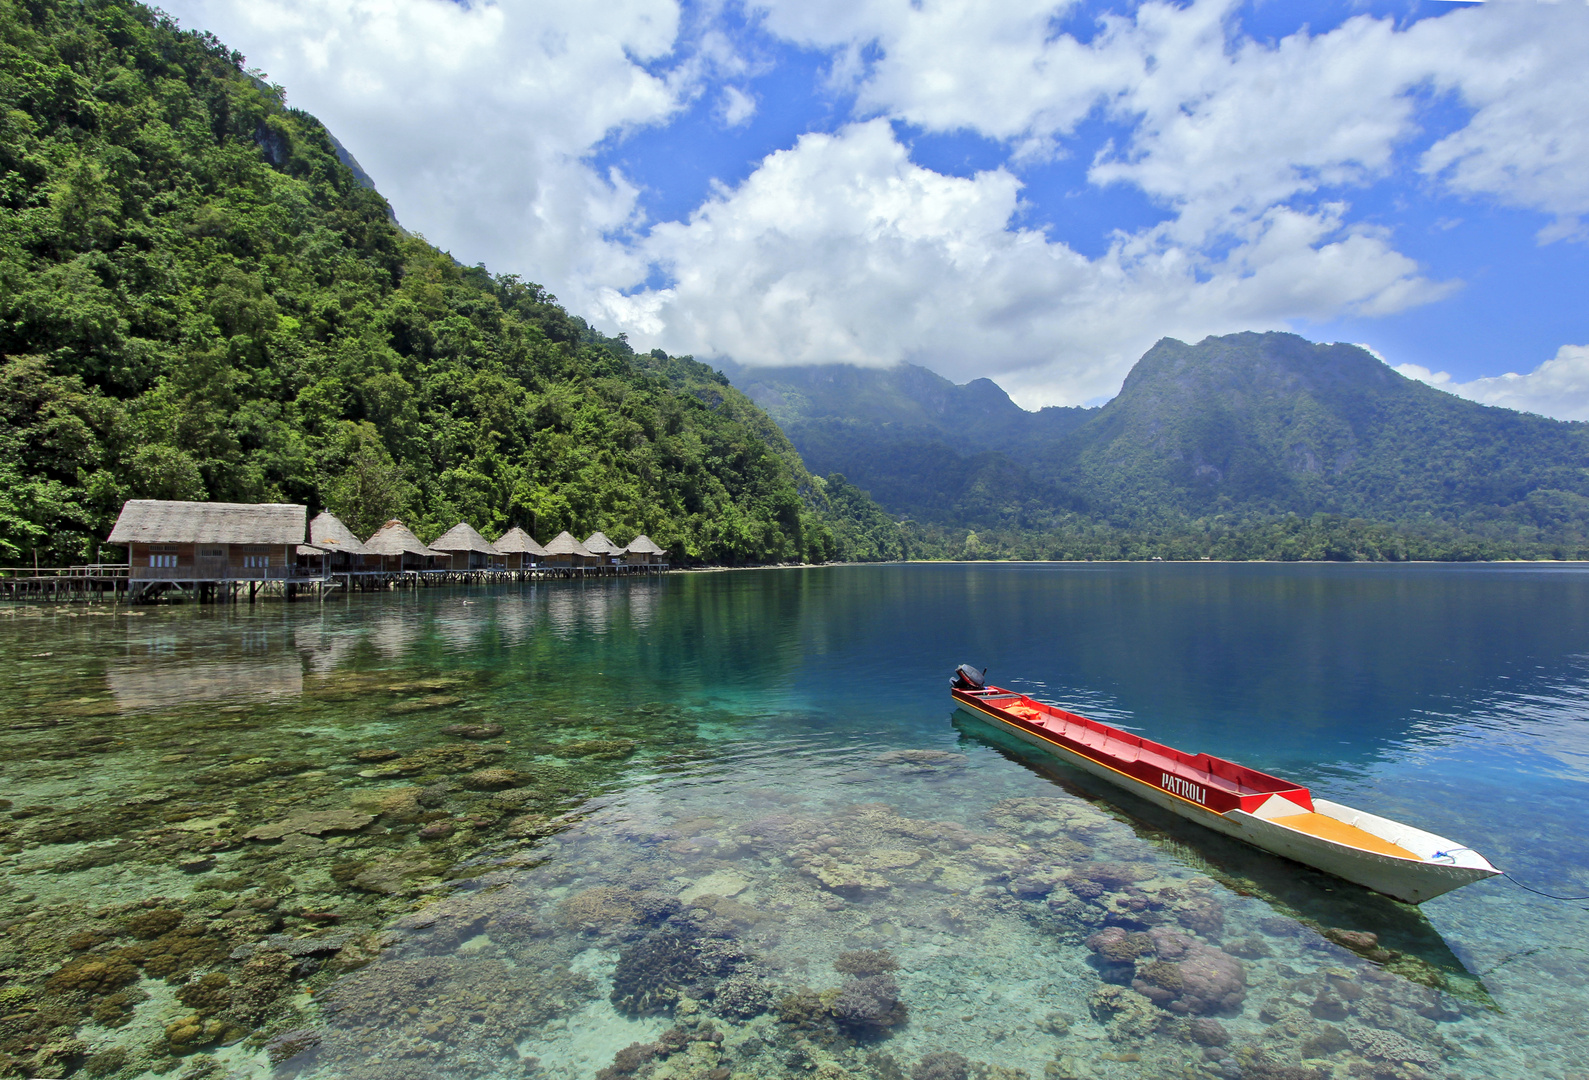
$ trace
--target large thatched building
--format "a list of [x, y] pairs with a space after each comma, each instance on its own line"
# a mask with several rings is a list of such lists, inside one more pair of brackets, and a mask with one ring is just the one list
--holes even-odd
[[445, 554], [451, 562], [442, 567], [457, 571], [500, 569], [503, 564], [501, 553], [477, 531], [466, 523], [460, 522], [442, 536], [428, 545], [432, 550]]
[[547, 553], [545, 548], [520, 527], [516, 526], [504, 533], [496, 540], [492, 542], [492, 546], [503, 555], [506, 570], [524, 570], [532, 568], [545, 558]]
[[307, 507], [295, 504], [245, 504], [142, 500], [126, 501], [106, 543], [127, 548], [130, 578], [137, 579], [192, 581], [257, 580], [292, 577], [296, 572], [296, 549], [305, 539]]

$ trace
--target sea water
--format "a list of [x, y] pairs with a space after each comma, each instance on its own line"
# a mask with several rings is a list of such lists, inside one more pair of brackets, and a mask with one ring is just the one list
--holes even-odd
[[1560, 895], [1589, 895], [1589, 568], [1557, 565], [1387, 566], [983, 564], [788, 569], [410, 592], [248, 607], [23, 607], [0, 613], [0, 853], [0, 1075], [363, 1078], [1019, 1078], [1589, 1077], [1589, 903], [1553, 901], [1496, 878], [1411, 908], [1198, 829], [953, 712], [946, 683], [957, 663], [987, 666], [989, 679], [1184, 749], [1222, 755], [1475, 848], [1522, 883]]

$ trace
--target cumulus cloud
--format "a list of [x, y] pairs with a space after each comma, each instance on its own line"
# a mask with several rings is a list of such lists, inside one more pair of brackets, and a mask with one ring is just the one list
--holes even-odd
[[1124, 371], [1158, 336], [1190, 337], [1275, 323], [1282, 313], [1315, 319], [1343, 311], [1365, 313], [1421, 301], [1440, 289], [1419, 277], [1415, 263], [1391, 250], [1381, 236], [1344, 227], [1337, 206], [1310, 213], [1275, 206], [1248, 227], [1242, 244], [1216, 260], [1150, 237], [1120, 238], [1105, 256], [1089, 259], [1038, 231], [1015, 225], [1022, 184], [1004, 168], [958, 179], [915, 164], [886, 120], [850, 125], [834, 134], [807, 134], [791, 149], [773, 153], [737, 188], [721, 190], [685, 222], [659, 223], [640, 248], [673, 276], [672, 286], [625, 295], [608, 289], [600, 309], [638, 344], [753, 362], [885, 365], [908, 359], [960, 380], [990, 374], [1025, 403], [1081, 402], [1114, 392]]
[[1589, 421], [1589, 345], [1563, 345], [1553, 358], [1544, 362], [1527, 374], [1510, 373], [1456, 384], [1448, 372], [1435, 372], [1416, 364], [1399, 365], [1394, 369], [1402, 374], [1480, 403], [1524, 411], [1564, 420]]
[[[1558, 215], [1559, 223], [1545, 238], [1569, 234], [1589, 207], [1589, 129], [1584, 102], [1589, 102], [1589, 11], [1581, 5], [1502, 5], [1455, 11], [1399, 29], [1393, 20], [1359, 16], [1322, 35], [1303, 30], [1269, 43], [1242, 36], [1236, 23], [1241, 0], [1195, 0], [1191, 4], [1145, 3], [1131, 15], [1105, 15], [1088, 43], [1052, 30], [1055, 20], [1075, 15], [1076, 3], [1035, 0], [916, 2], [912, 0], [759, 0], [770, 30], [804, 44], [840, 50], [853, 76], [861, 108], [901, 119], [931, 131], [969, 130], [1011, 144], [1018, 154], [1052, 146], [1095, 110], [1127, 124], [1124, 139], [1098, 156], [1090, 175], [1096, 183], [1129, 182], [1179, 210], [1172, 231], [1191, 242], [1299, 194], [1372, 180], [1394, 166], [1396, 150], [1416, 134], [1424, 95], [1453, 94], [1476, 112], [1470, 123], [1427, 150], [1420, 168], [1455, 189]], [[852, 59], [868, 45], [880, 54], [868, 67]]]
[[[832, 80], [854, 92], [855, 112], [763, 158], [749, 178], [713, 192], [684, 220], [647, 223], [631, 180], [593, 165], [598, 151], [642, 126], [670, 124], [698, 99], [717, 125], [753, 130], [758, 104], [751, 87], [773, 54], [750, 50], [716, 2], [681, 11], [674, 0], [618, 0], [594, 6], [531, 0], [171, 0], [172, 13], [243, 50], [347, 142], [409, 225], [465, 261], [528, 275], [638, 343], [754, 364], [916, 361], [955, 377], [996, 376], [1026, 404], [1083, 402], [1114, 392], [1129, 365], [1155, 339], [1397, 313], [1450, 292], [1397, 248], [1395, 235], [1354, 216], [1352, 190], [1394, 174], [1435, 190], [1548, 214], [1542, 240], [1581, 236], [1589, 207], [1589, 10], [1577, 5], [1465, 8], [1409, 23], [1358, 15], [1327, 31], [1257, 41], [1241, 32], [1237, 0], [1152, 1], [1099, 19], [1087, 41], [1058, 28], [1084, 14], [1068, 0], [748, 0], [751, 14], [772, 37], [829, 52]], [[1169, 213], [1158, 225], [1112, 236], [1107, 251], [1089, 258], [1029, 221], [1021, 172], [1035, 158], [1084, 152], [1074, 138], [1090, 117], [1116, 132], [1104, 149], [1088, 144], [1088, 182], [1139, 189]], [[892, 125], [931, 132], [975, 131], [1006, 148], [1006, 165], [961, 178], [920, 166]], [[1455, 102], [1468, 112], [1441, 138], [1422, 132], [1430, 100]], [[668, 287], [643, 288], [660, 267]]]
[[483, 261], [497, 271], [519, 271], [555, 287], [577, 306], [593, 283], [644, 277], [644, 269], [616, 235], [638, 224], [636, 190], [621, 174], [597, 172], [587, 161], [592, 148], [614, 133], [668, 120], [695, 91], [687, 79], [654, 74], [643, 65], [668, 58], [678, 37], [679, 12], [672, 0], [612, 0], [595, 6], [542, 0], [464, 5], [443, 0], [169, 0], [164, 6], [185, 25], [212, 31], [287, 88], [292, 102], [315, 113], [343, 140], [394, 205], [404, 223], [465, 262]]

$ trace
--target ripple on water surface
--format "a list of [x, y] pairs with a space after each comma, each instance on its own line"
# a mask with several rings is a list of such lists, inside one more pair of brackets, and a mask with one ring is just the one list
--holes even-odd
[[[1392, 1078], [1586, 1075], [1584, 914], [1490, 882], [1411, 910], [1133, 805], [944, 708], [942, 652], [955, 662], [997, 647], [1003, 665], [1033, 674], [1032, 692], [1075, 702], [1118, 723], [1209, 732], [1200, 690], [1146, 712], [1096, 659], [1097, 678], [1006, 645], [978, 639], [977, 602], [1008, 616], [1034, 575], [928, 571], [925, 608], [900, 589], [901, 567], [465, 593], [230, 611], [10, 612], [0, 625], [6, 754], [0, 1076], [348, 1077], [865, 1078]], [[1543, 618], [1528, 654], [1547, 671], [1524, 686], [1472, 685], [1401, 710], [1369, 746], [1346, 719], [1341, 755], [1317, 754], [1319, 719], [1296, 707], [1319, 759], [1309, 781], [1527, 863], [1528, 839], [1549, 828], [1566, 882], [1584, 851], [1580, 643]], [[1094, 570], [1080, 595], [1068, 584], [1045, 599], [1079, 617], [1122, 619], [1120, 589], [1159, 588], [1126, 577], [1100, 594]], [[1542, 754], [1549, 780], [1502, 816], [1488, 805]], [[1163, 620], [1210, 601], [1206, 582], [1191, 593], [1148, 596]], [[1300, 752], [1267, 728], [1253, 742], [1261, 768]], [[1215, 705], [1258, 712], [1225, 687]], [[1442, 579], [1431, 603], [1444, 612], [1452, 585]]]

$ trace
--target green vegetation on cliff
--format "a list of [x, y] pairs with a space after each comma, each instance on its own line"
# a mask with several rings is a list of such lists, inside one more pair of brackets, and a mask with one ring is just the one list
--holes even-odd
[[319, 123], [242, 69], [242, 56], [129, 0], [0, 0], [0, 560], [78, 561], [92, 556], [125, 498], [291, 501], [332, 509], [363, 535], [395, 515], [429, 538], [463, 518], [490, 535], [517, 522], [545, 537], [559, 530], [647, 533], [684, 561], [734, 563], [898, 557], [899, 530], [858, 490], [812, 478], [775, 424], [712, 369], [686, 358], [639, 354], [567, 313], [538, 285], [464, 266], [395, 226], [384, 199], [358, 182]]

